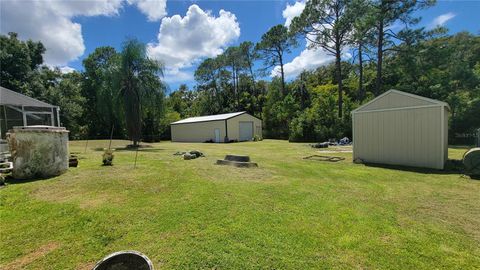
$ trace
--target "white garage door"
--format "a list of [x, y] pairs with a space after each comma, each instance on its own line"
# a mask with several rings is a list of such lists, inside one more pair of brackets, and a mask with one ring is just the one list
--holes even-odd
[[242, 141], [252, 140], [253, 136], [253, 122], [249, 121], [250, 122], [239, 122], [239, 140]]

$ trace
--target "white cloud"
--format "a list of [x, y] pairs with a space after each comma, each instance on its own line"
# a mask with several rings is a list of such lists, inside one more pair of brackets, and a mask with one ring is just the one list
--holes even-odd
[[184, 71], [177, 69], [166, 69], [164, 74], [165, 80], [168, 83], [173, 83], [182, 82], [193, 81], [194, 79], [193, 72], [191, 71]]
[[76, 69], [69, 66], [62, 66], [64, 67], [59, 67], [59, 68], [61, 72], [61, 73], [65, 74], [70, 73], [76, 71]]
[[217, 17], [208, 11], [206, 12], [196, 5], [191, 5], [184, 17], [177, 15], [163, 18], [161, 24], [158, 36], [158, 43], [148, 43], [148, 52], [150, 57], [157, 60], [161, 60], [165, 64], [167, 71], [166, 80], [173, 80], [168, 78], [180, 69], [192, 66], [194, 62], [206, 57], [215, 57], [223, 52], [223, 48], [237, 39], [240, 35], [240, 28], [236, 16], [232, 13], [221, 9]]
[[284, 25], [287, 27], [289, 27], [293, 19], [294, 18], [301, 15], [305, 7], [305, 2], [303, 1], [299, 2], [295, 2], [294, 6], [287, 3], [287, 4], [286, 8], [283, 10], [282, 15], [286, 20]]
[[146, 15], [149, 21], [157, 21], [167, 15], [166, 6], [166, 0], [127, 0], [129, 4], [135, 4], [142, 13]]
[[449, 12], [444, 14], [443, 14], [435, 18], [430, 25], [430, 27], [434, 28], [432, 27], [442, 26], [447, 22], [452, 19], [457, 15], [451, 12]]
[[[324, 50], [318, 49], [308, 49], [306, 48], [297, 56], [290, 62], [284, 65], [284, 73], [287, 78], [292, 78], [298, 75], [305, 70], [312, 70], [320, 66], [327, 64], [335, 59], [332, 55], [327, 54]], [[271, 76], [279, 76], [280, 67], [278, 65], [272, 72]]]
[[[306, 38], [306, 44], [304, 50], [290, 62], [284, 64], [284, 71], [286, 78], [292, 78], [298, 75], [305, 70], [312, 70], [320, 66], [325, 65], [334, 60], [334, 57], [326, 52], [325, 50], [318, 48], [310, 48], [311, 42]], [[300, 15], [305, 7], [305, 1], [300, 1], [302, 2], [297, 2], [293, 5], [287, 4], [286, 8], [283, 10], [282, 14], [285, 19], [285, 26], [288, 27], [293, 19], [294, 18]], [[280, 75], [280, 66], [277, 66], [272, 70], [271, 75], [272, 77]], [[311, 39], [315, 39], [312, 36]]]
[[[21, 0], [8, 0], [4, 1], [0, 1], [0, 33], [5, 34], [9, 32], [15, 32], [19, 34], [19, 38], [40, 41], [44, 44], [47, 50], [44, 56], [45, 63], [51, 66], [63, 66], [83, 55], [85, 48], [81, 25], [72, 21], [72, 18], [82, 16], [114, 16], [118, 15], [125, 2], [124, 0], [102, 0], [70, 1], [48, 0], [29, 1]], [[127, 3], [136, 5], [140, 10], [148, 16], [149, 20], [159, 19], [166, 14], [165, 7], [165, 0], [131, 0]]]

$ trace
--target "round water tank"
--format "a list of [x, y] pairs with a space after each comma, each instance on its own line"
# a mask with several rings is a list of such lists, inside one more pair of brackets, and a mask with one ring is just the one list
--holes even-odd
[[119, 251], [111, 254], [101, 260], [93, 269], [94, 270], [153, 270], [154, 268], [152, 263], [148, 257], [141, 253], [136, 251]]
[[465, 167], [465, 174], [476, 177], [480, 177], [480, 148], [473, 148], [464, 154], [463, 162]]
[[68, 154], [68, 131], [63, 127], [39, 126], [16, 126], [7, 134], [7, 138], [13, 161], [13, 177], [17, 179], [46, 178], [59, 175], [65, 172], [68, 168], [69, 161]]

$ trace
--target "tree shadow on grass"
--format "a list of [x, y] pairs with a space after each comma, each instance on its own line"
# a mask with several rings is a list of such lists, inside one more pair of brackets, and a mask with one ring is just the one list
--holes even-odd
[[454, 174], [463, 175], [464, 171], [463, 164], [461, 160], [453, 160], [449, 159], [445, 165], [445, 167], [443, 170], [428, 168], [414, 167], [410, 166], [394, 165], [385, 164], [371, 163], [364, 163], [365, 166], [372, 167], [388, 169], [395, 170], [411, 172], [419, 173], [424, 174], [442, 174], [447, 175]]
[[[157, 152], [164, 151], [167, 149], [159, 148], [154, 148], [153, 146], [149, 145], [141, 145], [138, 147], [138, 151], [141, 152]], [[137, 147], [125, 146], [123, 147], [112, 147], [112, 149], [115, 149], [115, 152], [128, 151], [134, 152], [137, 151]], [[100, 147], [96, 147], [98, 148], [93, 148], [94, 151], [105, 151], [103, 150], [107, 148]]]
[[448, 148], [457, 149], [462, 149], [466, 151], [476, 146], [472, 145], [449, 145]]
[[6, 185], [3, 187], [5, 187], [9, 185], [22, 184], [38, 181], [47, 180], [58, 176], [44, 177], [36, 177], [25, 179], [16, 179], [11, 176], [12, 175], [8, 175], [5, 177], [5, 181]]

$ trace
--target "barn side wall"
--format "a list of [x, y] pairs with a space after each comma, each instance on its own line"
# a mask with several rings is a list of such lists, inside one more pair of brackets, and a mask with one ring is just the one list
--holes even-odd
[[445, 121], [443, 115], [445, 110], [443, 106], [434, 106], [436, 107], [409, 108], [393, 110], [362, 112], [357, 112], [353, 114], [354, 135], [353, 133], [354, 152], [353, 155], [355, 159], [359, 158], [365, 162], [385, 164], [443, 169], [448, 149], [445, 144]]
[[193, 123], [179, 124], [171, 125], [171, 142], [204, 142], [210, 140], [215, 140], [215, 135], [214, 131], [216, 128], [220, 129], [220, 139], [223, 143], [225, 135], [225, 120], [214, 121]]
[[230, 140], [239, 140], [240, 136], [239, 125], [239, 123], [245, 121], [249, 121], [253, 122], [253, 131], [254, 135], [258, 135], [258, 136], [262, 137], [262, 121], [259, 119], [248, 114], [241, 114], [241, 115], [231, 118], [227, 120], [228, 131], [228, 135]]

